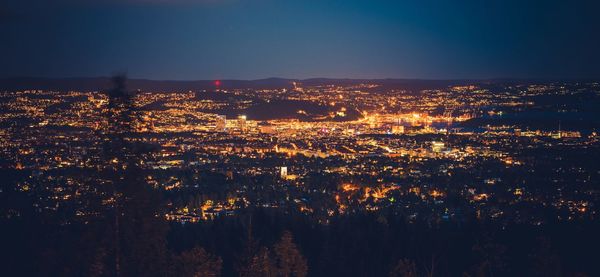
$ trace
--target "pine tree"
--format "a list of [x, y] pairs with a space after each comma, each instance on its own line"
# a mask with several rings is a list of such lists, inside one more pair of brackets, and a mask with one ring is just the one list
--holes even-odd
[[126, 79], [123, 75], [113, 78], [115, 88], [107, 93], [109, 98], [108, 111], [108, 128], [105, 139], [106, 145], [106, 157], [110, 179], [112, 183], [112, 195], [114, 202], [113, 221], [107, 226], [113, 230], [113, 236], [114, 276], [161, 276], [164, 272], [167, 254], [166, 243], [166, 235], [169, 227], [160, 215], [160, 193], [148, 185], [143, 177], [143, 171], [140, 166], [143, 162], [140, 157], [139, 145], [134, 144], [131, 140], [136, 119], [136, 114], [134, 102], [134, 94], [126, 90]]
[[417, 277], [417, 269], [414, 261], [407, 259], [400, 259], [394, 267], [390, 273], [390, 277]]
[[206, 277], [219, 276], [222, 268], [222, 259], [206, 252], [203, 248], [195, 247], [190, 250], [182, 252], [181, 254], [174, 257], [172, 264], [172, 270], [169, 272], [171, 276], [184, 277]]
[[482, 242], [478, 241], [472, 248], [472, 250], [478, 259], [478, 263], [473, 267], [473, 271], [476, 276], [492, 276], [490, 277], [501, 275], [506, 266], [505, 261], [504, 254], [507, 248], [502, 245], [493, 242], [490, 238], [486, 238], [486, 241]]
[[253, 234], [252, 216], [248, 216], [247, 236], [246, 245], [239, 260], [237, 267], [237, 272], [240, 277], [272, 276], [271, 272], [273, 267], [271, 259], [271, 255], [268, 249], [259, 247], [259, 243], [254, 239]]
[[262, 247], [251, 256], [241, 268], [239, 271], [239, 277], [268, 277], [275, 276], [275, 268], [271, 253], [268, 248]]
[[274, 245], [273, 249], [274, 253], [275, 269], [277, 276], [282, 276], [287, 277], [292, 276], [299, 277], [303, 277], [307, 275], [308, 268], [306, 260], [302, 255], [293, 241], [292, 233], [288, 231], [284, 231], [280, 241]]
[[562, 269], [561, 260], [559, 255], [557, 251], [553, 248], [550, 240], [545, 237], [538, 238], [538, 246], [533, 255], [532, 254], [534, 270], [534, 275], [539, 276], [564, 276], [564, 273]]

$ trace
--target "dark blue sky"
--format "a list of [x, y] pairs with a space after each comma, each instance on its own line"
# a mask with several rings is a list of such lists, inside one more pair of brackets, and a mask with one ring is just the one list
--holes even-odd
[[155, 79], [252, 79], [270, 77], [426, 78], [431, 79], [516, 77], [521, 78], [600, 78], [600, 6], [599, 1], [533, 1], [517, 0], [465, 1], [437, 0], [408, 1], [246, 0], [77, 0], [2, 0], [0, 4], [0, 77], [25, 76], [60, 77], [87, 76], [105, 76], [124, 71], [132, 77]]

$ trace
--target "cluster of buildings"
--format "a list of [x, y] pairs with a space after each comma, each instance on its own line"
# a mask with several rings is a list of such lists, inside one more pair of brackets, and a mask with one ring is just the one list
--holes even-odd
[[[375, 84], [306, 86], [295, 82], [291, 88], [264, 90], [241, 89], [228, 91], [169, 92], [139, 93], [135, 99], [133, 129], [128, 139], [132, 142], [151, 146], [152, 150], [139, 154], [148, 184], [165, 192], [168, 210], [164, 215], [166, 219], [179, 222], [196, 222], [234, 214], [251, 206], [269, 209], [293, 209], [326, 224], [332, 217], [354, 213], [390, 211], [411, 221], [420, 220], [436, 223], [474, 220], [542, 224], [550, 220], [589, 220], [597, 217], [599, 164], [580, 158], [600, 152], [600, 143], [595, 129], [571, 129], [568, 124], [557, 123], [555, 129], [544, 129], [522, 124], [470, 124], [478, 119], [495, 119], [529, 110], [549, 109], [536, 103], [536, 97], [549, 95], [567, 97], [600, 89], [597, 84], [575, 85], [558, 84], [487, 87], [473, 85], [415, 92], [383, 87]], [[97, 188], [108, 181], [99, 174], [108, 163], [104, 158], [108, 128], [108, 98], [100, 92], [35, 91], [0, 91], [0, 169], [15, 172], [9, 183], [11, 188], [36, 198], [35, 205], [40, 212], [66, 212], [77, 218], [91, 218], [96, 213], [88, 206], [92, 198], [111, 206], [111, 197]], [[293, 103], [297, 111], [277, 110], [280, 103]], [[273, 109], [263, 114], [261, 109]]]

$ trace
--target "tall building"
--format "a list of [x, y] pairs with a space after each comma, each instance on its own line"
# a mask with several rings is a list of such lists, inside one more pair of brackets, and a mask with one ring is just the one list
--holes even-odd
[[238, 124], [240, 131], [245, 132], [247, 129], [247, 117], [244, 115], [239, 115], [238, 118]]
[[280, 178], [284, 179], [286, 178], [288, 174], [287, 167], [283, 166], [281, 167], [280, 168]]
[[226, 116], [224, 115], [218, 115], [216, 121], [216, 131], [221, 132], [225, 132], [226, 130]]

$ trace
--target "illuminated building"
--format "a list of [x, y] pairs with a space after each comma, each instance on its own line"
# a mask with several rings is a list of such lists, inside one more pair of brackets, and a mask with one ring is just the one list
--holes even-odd
[[258, 127], [260, 128], [259, 129], [260, 133], [267, 134], [271, 134], [275, 133], [275, 131], [272, 125], [262, 125]]
[[392, 134], [404, 134], [404, 126], [400, 125], [396, 125], [392, 126]]
[[431, 147], [433, 152], [438, 153], [442, 152], [442, 151], [445, 146], [446, 145], [442, 142], [435, 141], [431, 143]]
[[241, 115], [239, 116], [238, 117], [238, 126], [240, 130], [240, 131], [244, 132], [247, 131], [247, 119], [246, 115]]
[[226, 116], [224, 115], [219, 115], [217, 116], [216, 125], [216, 131], [221, 132], [225, 132], [226, 130]]

